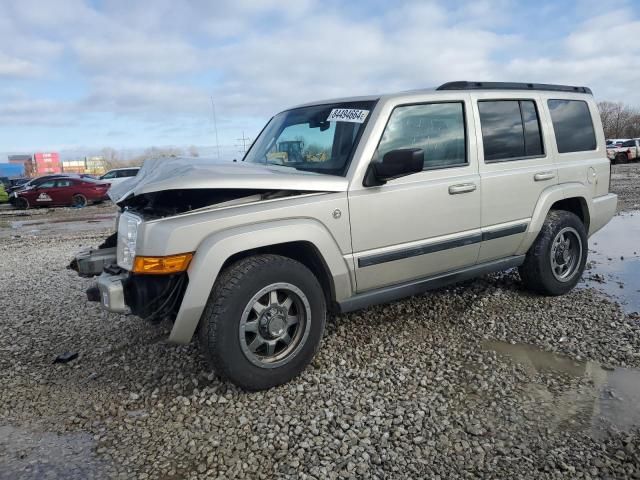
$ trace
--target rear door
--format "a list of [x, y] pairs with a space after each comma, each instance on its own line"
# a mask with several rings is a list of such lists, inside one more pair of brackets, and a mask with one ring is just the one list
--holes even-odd
[[482, 188], [482, 241], [478, 261], [482, 263], [514, 254], [522, 241], [536, 205], [542, 191], [558, 183], [557, 170], [549, 146], [550, 139], [545, 134], [545, 121], [542, 112], [541, 100], [537, 94], [506, 92], [499, 96], [495, 93], [481, 92], [475, 94], [474, 113], [478, 125], [477, 134], [479, 154], [479, 166]]

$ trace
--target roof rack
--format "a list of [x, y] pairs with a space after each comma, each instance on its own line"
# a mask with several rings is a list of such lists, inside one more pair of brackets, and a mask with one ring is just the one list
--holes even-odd
[[592, 94], [591, 88], [580, 86], [557, 85], [551, 84], [525, 83], [511, 82], [482, 82], [460, 81], [448, 82], [439, 86], [436, 90], [497, 90], [535, 90], [554, 91], [580, 93]]

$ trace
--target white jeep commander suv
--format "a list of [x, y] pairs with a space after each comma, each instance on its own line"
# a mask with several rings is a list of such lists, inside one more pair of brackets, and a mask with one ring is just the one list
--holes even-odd
[[262, 130], [241, 163], [214, 163], [199, 159], [161, 159], [145, 164], [137, 177], [114, 187], [110, 194], [120, 208], [117, 232], [98, 249], [80, 253], [71, 264], [84, 276], [99, 275], [97, 286], [88, 290], [88, 296], [114, 313], [130, 312], [144, 318], [173, 320], [170, 341], [187, 344], [197, 332], [206, 357], [218, 373], [245, 389], [265, 389], [292, 379], [310, 362], [320, 344], [327, 312], [347, 312], [390, 301], [486, 273], [518, 267], [523, 284], [542, 295], [561, 295], [571, 290], [581, 278], [587, 256], [589, 236], [604, 226], [615, 213], [617, 197], [609, 192], [610, 167], [597, 106], [587, 87], [517, 83], [451, 82], [434, 89], [322, 101], [298, 106], [275, 115]]

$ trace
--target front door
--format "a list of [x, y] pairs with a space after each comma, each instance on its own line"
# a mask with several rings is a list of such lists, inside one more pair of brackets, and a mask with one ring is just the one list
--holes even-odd
[[29, 200], [32, 206], [39, 206], [54, 205], [55, 189], [55, 180], [49, 180], [36, 187], [31, 195], [33, 201]]
[[480, 241], [480, 181], [476, 159], [471, 110], [467, 100], [457, 100], [396, 106], [392, 111], [372, 161], [378, 161], [389, 151], [406, 148], [421, 148], [425, 156], [423, 172], [389, 181], [384, 185], [372, 187], [353, 186], [349, 193], [349, 204], [357, 287], [359, 292], [418, 279], [476, 264]]

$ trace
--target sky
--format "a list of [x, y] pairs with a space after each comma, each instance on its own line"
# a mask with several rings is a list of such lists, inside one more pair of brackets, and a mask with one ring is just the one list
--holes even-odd
[[0, 161], [6, 161], [6, 153], [29, 153], [40, 151], [98, 152], [105, 147], [136, 150], [153, 146], [215, 146], [213, 114], [215, 108], [221, 157], [237, 156], [241, 136], [253, 138], [272, 115], [298, 103], [341, 96], [381, 93], [434, 86], [453, 80], [518, 81], [588, 85], [598, 100], [620, 101], [640, 107], [640, 0], [517, 1], [513, 0], [386, 1], [290, 0], [54, 0], [0, 0]]

